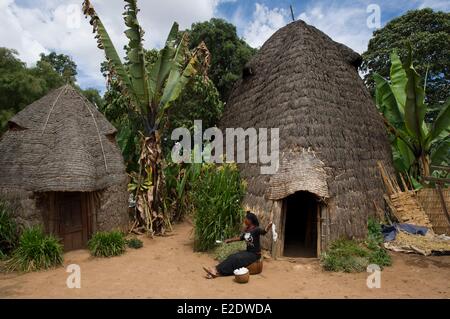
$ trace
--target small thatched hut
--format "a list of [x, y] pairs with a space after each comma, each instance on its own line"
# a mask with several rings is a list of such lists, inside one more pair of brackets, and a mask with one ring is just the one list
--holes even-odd
[[83, 248], [94, 231], [117, 229], [128, 224], [128, 212], [127, 177], [121, 153], [115, 141], [116, 130], [90, 102], [69, 85], [65, 85], [28, 106], [9, 121], [9, 130], [0, 138], [0, 195], [11, 202], [18, 223], [26, 226], [42, 224], [47, 232], [55, 234], [62, 239], [66, 250]]
[[392, 169], [390, 147], [383, 122], [357, 70], [362, 58], [346, 46], [335, 42], [322, 32], [302, 21], [297, 21], [289, 24], [278, 31], [266, 42], [244, 69], [243, 78], [234, 88], [220, 124], [220, 128], [279, 128], [280, 142], [280, 164], [278, 172], [272, 175], [261, 175], [259, 164], [240, 164], [240, 170], [248, 185], [245, 206], [258, 214], [265, 224], [272, 218], [278, 233], [278, 239], [274, 244], [270, 238], [265, 238], [263, 244], [275, 256], [316, 256], [333, 240], [343, 237], [363, 237], [366, 233], [368, 216], [376, 214], [375, 204], [380, 208], [384, 207], [382, 182], [377, 169], [376, 161], [382, 161], [388, 169]]

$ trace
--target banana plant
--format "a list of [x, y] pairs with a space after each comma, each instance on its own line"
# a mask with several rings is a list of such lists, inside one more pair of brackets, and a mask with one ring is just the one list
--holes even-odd
[[[209, 51], [203, 42], [193, 51], [189, 50], [189, 40], [186, 32], [180, 36], [179, 27], [176, 21], [172, 26], [163, 49], [159, 52], [157, 62], [149, 66], [146, 62], [143, 41], [144, 32], [138, 21], [137, 15], [139, 11], [136, 0], [125, 0], [124, 22], [126, 27], [125, 34], [128, 39], [128, 44], [125, 48], [126, 52], [126, 64], [122, 62], [103, 23], [89, 0], [84, 0], [83, 5], [83, 14], [90, 19], [99, 48], [103, 50], [110, 69], [109, 76], [118, 80], [122, 94], [128, 98], [130, 111], [138, 113], [142, 121], [143, 135], [139, 162], [140, 166], [141, 180], [146, 180], [147, 174], [152, 176], [152, 185], [145, 194], [139, 192], [135, 195], [145, 197], [148, 207], [144, 208], [151, 213], [151, 222], [160, 217], [162, 208], [160, 197], [160, 190], [163, 179], [161, 172], [162, 157], [159, 130], [171, 105], [180, 95], [182, 91], [192, 78], [199, 73], [206, 75], [210, 60]], [[135, 189], [141, 190], [142, 186]], [[150, 229], [149, 224], [146, 229]]]
[[385, 124], [391, 134], [391, 140], [393, 149], [394, 163], [398, 170], [407, 174], [417, 180], [430, 175], [430, 164], [439, 165], [450, 160], [450, 100], [445, 103], [440, 113], [431, 125], [427, 125], [425, 118], [428, 108], [425, 99], [426, 84], [422, 85], [421, 78], [415, 69], [412, 62], [412, 50], [410, 45], [408, 55], [404, 64], [394, 50], [391, 55], [390, 82], [378, 74], [374, 75], [376, 86], [376, 104], [384, 118]]

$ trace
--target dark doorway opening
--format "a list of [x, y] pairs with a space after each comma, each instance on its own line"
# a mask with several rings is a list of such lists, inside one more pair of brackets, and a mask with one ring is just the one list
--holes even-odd
[[284, 202], [284, 221], [285, 225], [284, 230], [284, 251], [283, 255], [287, 257], [317, 257], [318, 253], [318, 242], [320, 227], [320, 205], [317, 196], [309, 192], [301, 191], [287, 197]]

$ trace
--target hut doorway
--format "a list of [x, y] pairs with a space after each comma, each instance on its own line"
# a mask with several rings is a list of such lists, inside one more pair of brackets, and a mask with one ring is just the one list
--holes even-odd
[[320, 237], [320, 204], [316, 195], [305, 191], [301, 191], [291, 195], [284, 200], [283, 207], [284, 232], [283, 255], [287, 257], [317, 257], [319, 253], [318, 249], [320, 245], [318, 241]]
[[58, 223], [58, 234], [63, 242], [65, 251], [80, 249], [87, 247], [87, 242], [91, 234], [90, 230], [91, 228], [91, 222], [89, 219], [89, 205], [86, 205], [86, 194], [78, 192], [59, 192], [55, 193], [55, 206]]

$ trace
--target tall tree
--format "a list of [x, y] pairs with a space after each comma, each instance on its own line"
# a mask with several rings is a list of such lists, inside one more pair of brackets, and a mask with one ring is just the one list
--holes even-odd
[[66, 83], [75, 83], [75, 78], [77, 74], [77, 66], [75, 62], [67, 55], [63, 54], [59, 54], [52, 52], [47, 55], [43, 53], [40, 54], [40, 59], [37, 63], [38, 65], [41, 63], [46, 63], [50, 64], [57, 73], [63, 78]]
[[103, 98], [101, 96], [98, 90], [93, 88], [89, 88], [85, 89], [80, 89], [81, 93], [92, 103], [99, 109], [101, 109], [103, 106], [105, 102]]
[[20, 111], [29, 104], [43, 96], [50, 90], [59, 86], [63, 83], [62, 79], [54, 69], [47, 64], [41, 64], [31, 68], [27, 68], [26, 64], [17, 57], [17, 51], [5, 48], [0, 48], [0, 132], [3, 132], [6, 128], [7, 121], [16, 113]]
[[369, 42], [368, 49], [363, 55], [363, 63], [360, 70], [365, 74], [364, 78], [367, 85], [374, 95], [375, 89], [374, 72], [389, 79], [390, 67], [390, 54], [395, 49], [403, 61], [408, 57], [408, 45], [411, 44], [414, 52], [414, 64], [418, 74], [426, 75], [427, 97], [427, 102], [430, 106], [431, 111], [427, 116], [428, 123], [436, 117], [445, 102], [450, 96], [450, 13], [442, 12], [436, 12], [429, 8], [420, 10], [409, 11], [404, 15], [392, 20], [384, 27], [374, 32], [373, 37]]
[[195, 47], [203, 40], [211, 53], [211, 67], [209, 72], [209, 76], [217, 88], [220, 94], [221, 100], [226, 102], [229, 96], [231, 90], [235, 82], [241, 77], [244, 66], [256, 52], [257, 50], [252, 48], [242, 39], [237, 34], [236, 27], [222, 19], [212, 18], [210, 21], [193, 24], [190, 31], [191, 44], [191, 48]]

